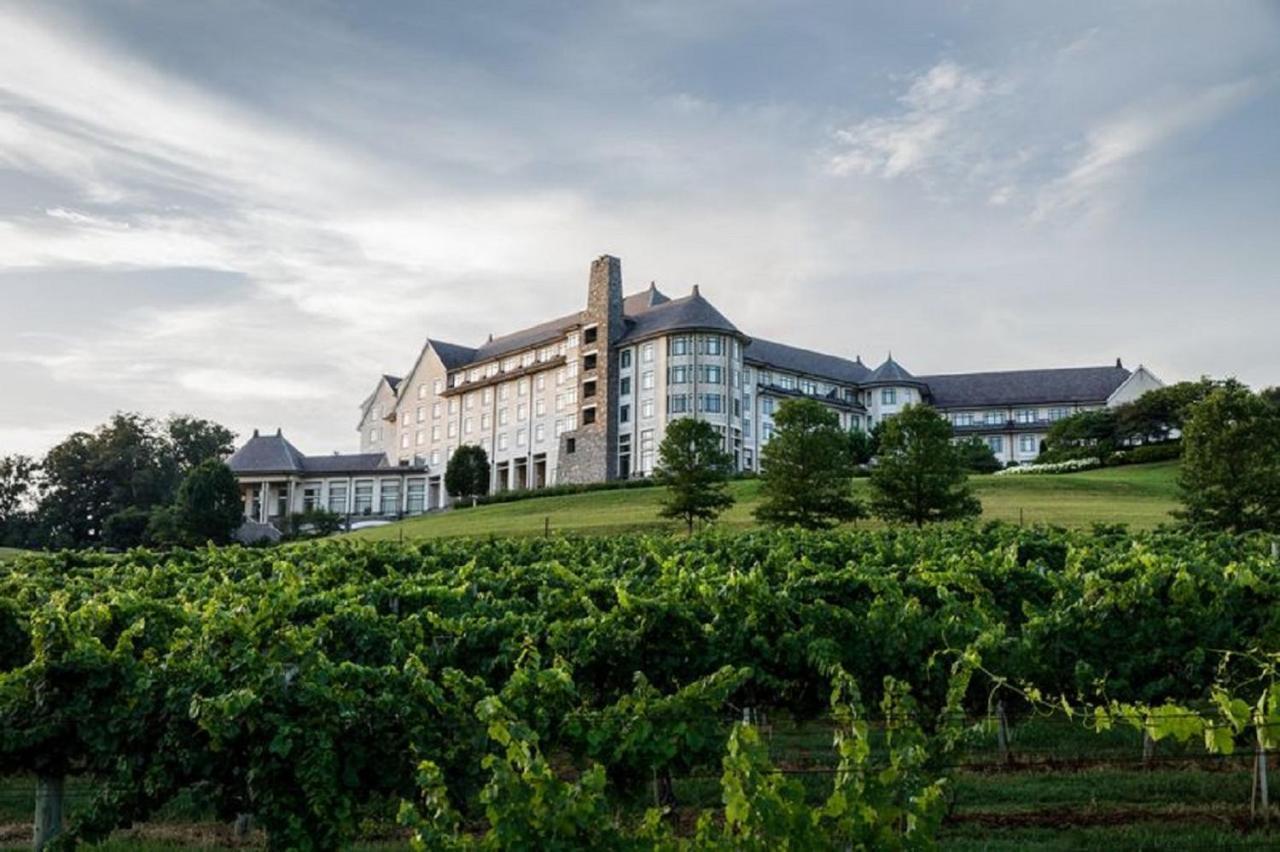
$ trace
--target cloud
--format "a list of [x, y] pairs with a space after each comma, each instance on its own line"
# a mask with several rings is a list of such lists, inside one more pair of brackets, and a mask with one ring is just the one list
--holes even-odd
[[284, 376], [219, 369], [201, 369], [185, 372], [179, 378], [179, 384], [187, 389], [209, 397], [224, 399], [274, 400], [284, 402], [326, 398], [329, 392], [320, 385]]
[[896, 116], [869, 118], [851, 127], [836, 132], [836, 139], [844, 149], [830, 157], [829, 168], [836, 176], [855, 173], [878, 174], [886, 179], [921, 171], [931, 165], [955, 141], [950, 137], [962, 131], [963, 116], [977, 107], [994, 93], [991, 77], [967, 69], [951, 61], [943, 61], [913, 79], [907, 90], [898, 100], [904, 109]]
[[1260, 87], [1255, 79], [1244, 79], [1205, 88], [1191, 93], [1179, 92], [1122, 111], [1106, 119], [1087, 132], [1082, 152], [1062, 175], [1053, 180], [1039, 193], [1033, 217], [1041, 221], [1053, 213], [1102, 202], [1102, 193], [1121, 179], [1141, 156], [1169, 142], [1178, 136], [1210, 123], [1256, 94]]

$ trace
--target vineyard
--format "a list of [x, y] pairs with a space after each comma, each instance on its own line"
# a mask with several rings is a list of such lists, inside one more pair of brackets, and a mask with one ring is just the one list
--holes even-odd
[[[1269, 844], [1268, 751], [1280, 745], [1280, 685], [1272, 684], [1280, 634], [1280, 569], [1270, 539], [1097, 528], [1089, 532], [990, 526], [829, 533], [765, 532], [674, 537], [537, 538], [407, 544], [335, 542], [262, 550], [24, 556], [0, 567], [0, 777], [0, 818], [51, 847], [98, 839], [178, 812], [240, 829], [278, 849], [332, 849], [356, 843], [434, 849], [678, 849], [1017, 848], [1072, 824], [1067, 793], [1084, 786], [1103, 803], [1079, 829], [1122, 838], [1133, 822], [1177, 820], [1176, 837], [1203, 843]], [[1008, 847], [976, 844], [1001, 829], [1014, 831]], [[1027, 797], [1044, 804], [1034, 818], [1015, 805]], [[1177, 807], [1152, 811], [1153, 798]]]

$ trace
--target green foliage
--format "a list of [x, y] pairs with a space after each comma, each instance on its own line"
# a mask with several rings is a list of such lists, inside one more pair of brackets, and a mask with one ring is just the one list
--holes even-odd
[[849, 437], [851, 454], [856, 465], [868, 465], [878, 451], [880, 430], [879, 424], [870, 431], [856, 429], [851, 432]]
[[[1231, 383], [1205, 378], [1192, 382], [1183, 382], [1148, 391], [1135, 400], [1115, 407], [1080, 412], [1053, 423], [1046, 437], [1044, 450], [1039, 460], [1045, 462], [1061, 461], [1073, 458], [1098, 457], [1105, 463], [1128, 463], [1130, 459], [1112, 459], [1113, 454], [1123, 453], [1127, 457], [1142, 445], [1160, 445], [1171, 440], [1174, 433], [1182, 430], [1192, 408], [1216, 388]], [[1161, 458], [1177, 457], [1161, 455]]]
[[288, 522], [288, 532], [291, 537], [306, 538], [322, 538], [336, 533], [344, 529], [345, 523], [343, 515], [323, 508], [315, 508], [291, 515]]
[[488, 493], [491, 475], [489, 462], [486, 451], [478, 445], [464, 444], [456, 449], [448, 463], [445, 474], [445, 487], [449, 494], [461, 499], [470, 499]]
[[[399, 801], [427, 848], [605, 845], [677, 849], [783, 845], [785, 836], [817, 838], [813, 848], [909, 848], [927, 845], [938, 815], [937, 757], [950, 736], [945, 726], [928, 737], [914, 725], [955, 709], [983, 712], [987, 688], [970, 680], [981, 666], [1047, 695], [1096, 696], [1105, 708], [1197, 705], [1222, 691], [1232, 719], [1246, 698], [1252, 719], [1280, 716], [1280, 697], [1259, 698], [1255, 648], [1274, 648], [1280, 632], [1280, 572], [1265, 536], [1202, 535], [1180, 529], [1133, 536], [1112, 528], [1091, 533], [988, 525], [816, 533], [796, 530], [671, 537], [560, 538], [367, 545], [336, 540], [257, 550], [235, 548], [111, 555], [88, 552], [26, 555], [0, 568], [0, 772], [82, 775], [90, 794], [68, 829], [68, 846], [150, 817], [179, 791], [195, 790], [222, 819], [252, 811], [275, 849], [330, 849], [350, 842], [365, 820], [387, 820]], [[746, 705], [796, 719], [832, 714], [839, 767], [821, 801], [797, 796], [750, 727], [725, 724]], [[708, 810], [694, 836], [674, 832], [659, 810], [637, 824], [618, 814], [656, 779], [713, 773], [720, 766], [724, 807]], [[1214, 710], [1198, 728], [1161, 717], [1171, 736], [1208, 737], [1225, 749], [1224, 710]], [[877, 724], [859, 707], [880, 705]]]
[[885, 421], [878, 462], [871, 476], [873, 512], [883, 520], [907, 522], [919, 526], [929, 522], [975, 517], [981, 513], [981, 505], [970, 489], [960, 453], [951, 441], [952, 431], [950, 423], [927, 405], [912, 405]]
[[1231, 382], [1215, 390], [1192, 408], [1184, 430], [1185, 448], [1180, 483], [1184, 507], [1181, 516], [1194, 526], [1231, 531], [1265, 530], [1280, 533], [1280, 409], [1238, 383]]
[[229, 543], [236, 529], [243, 523], [244, 513], [243, 501], [235, 475], [224, 462], [214, 459], [209, 459], [199, 464], [188, 473], [179, 488], [174, 506], [177, 523], [183, 536], [194, 544], [209, 542], [216, 544]]
[[106, 519], [103, 532], [103, 544], [109, 548], [122, 550], [142, 545], [146, 539], [152, 512], [131, 506], [113, 514]]
[[658, 450], [658, 463], [653, 476], [655, 483], [667, 487], [667, 496], [660, 510], [660, 516], [684, 520], [691, 535], [696, 521], [712, 521], [735, 501], [725, 490], [732, 468], [732, 458], [723, 448], [723, 438], [709, 422], [692, 418], [680, 418], [669, 424], [664, 438]]
[[960, 457], [962, 466], [968, 471], [981, 474], [989, 474], [1001, 469], [1002, 465], [988, 443], [979, 436], [970, 436], [955, 443], [956, 451]]
[[44, 487], [37, 511], [42, 545], [57, 547], [83, 547], [105, 544], [106, 519], [129, 508], [151, 512], [152, 508], [172, 503], [184, 475], [202, 460], [195, 458], [206, 451], [221, 455], [229, 451], [232, 434], [218, 425], [188, 417], [175, 417], [163, 424], [138, 414], [120, 413], [91, 433], [77, 432], [50, 450], [41, 464]]
[[866, 510], [853, 494], [852, 481], [856, 466], [851, 434], [841, 428], [836, 413], [815, 400], [795, 399], [782, 402], [774, 418], [775, 432], [761, 452], [762, 501], [754, 515], [765, 524], [820, 529], [864, 516]]

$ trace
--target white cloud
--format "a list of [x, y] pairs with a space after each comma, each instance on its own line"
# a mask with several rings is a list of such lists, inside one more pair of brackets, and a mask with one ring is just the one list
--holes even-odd
[[951, 61], [943, 61], [915, 78], [899, 101], [905, 109], [896, 116], [869, 118], [851, 127], [838, 131], [836, 137], [844, 149], [830, 158], [829, 169], [838, 176], [856, 172], [892, 178], [922, 170], [931, 164], [951, 143], [950, 135], [961, 130], [961, 117], [979, 105], [993, 93], [993, 84], [988, 76], [971, 71]]
[[1083, 150], [1066, 172], [1046, 185], [1039, 194], [1033, 217], [1039, 221], [1056, 212], [1101, 202], [1104, 191], [1117, 182], [1140, 156], [1193, 129], [1210, 123], [1251, 97], [1260, 88], [1256, 80], [1246, 79], [1209, 87], [1193, 93], [1178, 92], [1125, 110], [1106, 119], [1087, 132]]
[[239, 400], [274, 400], [282, 402], [327, 398], [328, 390], [314, 383], [266, 373], [237, 371], [224, 369], [199, 369], [183, 373], [178, 380], [182, 387], [208, 397]]

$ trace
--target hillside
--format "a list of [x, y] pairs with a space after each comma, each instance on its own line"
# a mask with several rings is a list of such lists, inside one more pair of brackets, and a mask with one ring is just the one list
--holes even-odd
[[[1096, 523], [1126, 523], [1136, 529], [1148, 529], [1170, 520], [1169, 512], [1176, 507], [1176, 462], [1055, 475], [998, 477], [973, 477], [974, 487], [984, 506], [984, 519], [1083, 527]], [[433, 514], [350, 534], [363, 539], [382, 539], [541, 534], [548, 525], [553, 531], [597, 534], [633, 530], [674, 529], [676, 525], [657, 516], [663, 493], [661, 488], [643, 488], [531, 499]], [[732, 483], [730, 487], [738, 502], [721, 520], [721, 525], [735, 529], [754, 526], [752, 512], [759, 499], [759, 481], [747, 480]], [[865, 496], [869, 483], [859, 479], [856, 486]], [[863, 521], [862, 525], [878, 525], [873, 521]]]

